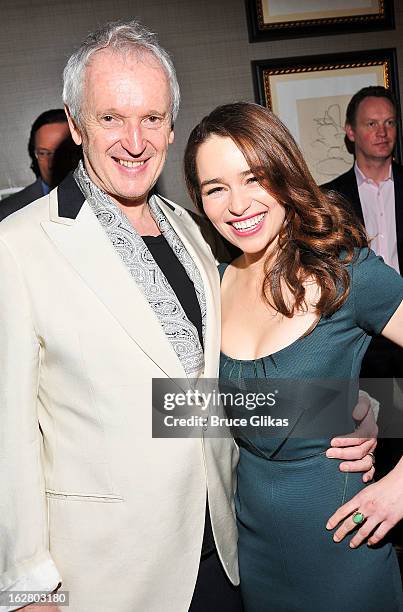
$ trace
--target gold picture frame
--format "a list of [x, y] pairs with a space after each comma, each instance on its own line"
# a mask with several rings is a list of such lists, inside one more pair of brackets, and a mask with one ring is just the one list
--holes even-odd
[[325, 0], [312, 0], [304, 3], [304, 0], [245, 0], [248, 23], [249, 37], [250, 42], [298, 37], [324, 35], [379, 29], [391, 29], [395, 27], [394, 19], [393, 0]]

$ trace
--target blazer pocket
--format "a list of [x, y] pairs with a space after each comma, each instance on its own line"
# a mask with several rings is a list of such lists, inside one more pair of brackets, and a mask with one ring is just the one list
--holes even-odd
[[46, 497], [49, 499], [64, 501], [96, 502], [101, 503], [119, 503], [124, 501], [124, 498], [116, 495], [108, 494], [107, 495], [103, 494], [86, 494], [51, 490], [47, 488], [46, 493]]

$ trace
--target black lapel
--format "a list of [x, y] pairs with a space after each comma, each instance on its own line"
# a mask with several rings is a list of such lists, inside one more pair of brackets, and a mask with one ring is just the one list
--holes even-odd
[[394, 183], [395, 201], [396, 235], [397, 233], [397, 246], [399, 266], [401, 275], [403, 275], [403, 167], [393, 162], [392, 167]]
[[75, 180], [72, 171], [66, 177], [60, 184], [57, 191], [58, 199], [58, 215], [65, 218], [76, 219], [77, 216], [85, 200], [84, 196], [77, 184]]
[[149, 195], [150, 198], [152, 195], [156, 195], [163, 201], [165, 205], [175, 212], [175, 209], [169, 201], [159, 194], [158, 194], [153, 190], [152, 190]]
[[347, 199], [351, 204], [353, 208], [355, 213], [363, 224], [364, 220], [362, 208], [360, 200], [357, 182], [354, 167], [345, 175], [345, 189], [344, 194]]

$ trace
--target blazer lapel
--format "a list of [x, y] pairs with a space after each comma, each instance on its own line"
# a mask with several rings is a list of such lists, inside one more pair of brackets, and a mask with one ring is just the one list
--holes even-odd
[[218, 370], [221, 336], [220, 286], [218, 270], [210, 249], [190, 216], [185, 209], [179, 207], [160, 197], [155, 195], [159, 205], [198, 268], [203, 282], [206, 299], [206, 329], [204, 347], [205, 363], [204, 378], [217, 378]]
[[[152, 311], [146, 299], [117, 254], [87, 202], [81, 202], [83, 197], [78, 187], [75, 193], [74, 186], [70, 194], [69, 212], [70, 217], [60, 217], [57, 189], [50, 194], [50, 222], [42, 222], [42, 227], [57, 248], [80, 276], [85, 284], [92, 290], [133, 340], [163, 372], [166, 376], [174, 378], [185, 378], [186, 374], [177, 356], [165, 335], [158, 320]], [[76, 218], [73, 217], [79, 208]]]
[[394, 162], [392, 166], [395, 191], [395, 212], [396, 226], [397, 244], [399, 267], [401, 275], [403, 275], [403, 168]]
[[363, 212], [359, 194], [358, 187], [354, 169], [354, 167], [347, 173], [346, 173], [345, 192], [346, 197], [351, 203], [356, 214], [363, 224], [364, 222]]

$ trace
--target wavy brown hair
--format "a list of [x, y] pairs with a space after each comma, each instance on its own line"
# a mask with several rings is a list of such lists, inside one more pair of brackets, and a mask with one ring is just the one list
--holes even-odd
[[[323, 193], [314, 180], [293, 137], [281, 121], [269, 110], [256, 104], [240, 102], [217, 107], [194, 128], [190, 135], [185, 152], [184, 167], [187, 188], [196, 207], [203, 212], [202, 198], [196, 163], [198, 147], [212, 135], [231, 138], [242, 152], [252, 172], [264, 189], [285, 207], [285, 220], [278, 238], [279, 250], [272, 256], [268, 256], [264, 264], [265, 274], [262, 289], [262, 295], [265, 301], [286, 317], [292, 317], [296, 310], [306, 309], [304, 282], [311, 278], [315, 279], [320, 289], [320, 298], [315, 306], [319, 314], [329, 316], [341, 307], [348, 297], [350, 282], [347, 266], [357, 255], [356, 249], [369, 246], [365, 229], [347, 208], [346, 203], [334, 192]], [[293, 297], [293, 304], [289, 304], [283, 293], [284, 282]]]

